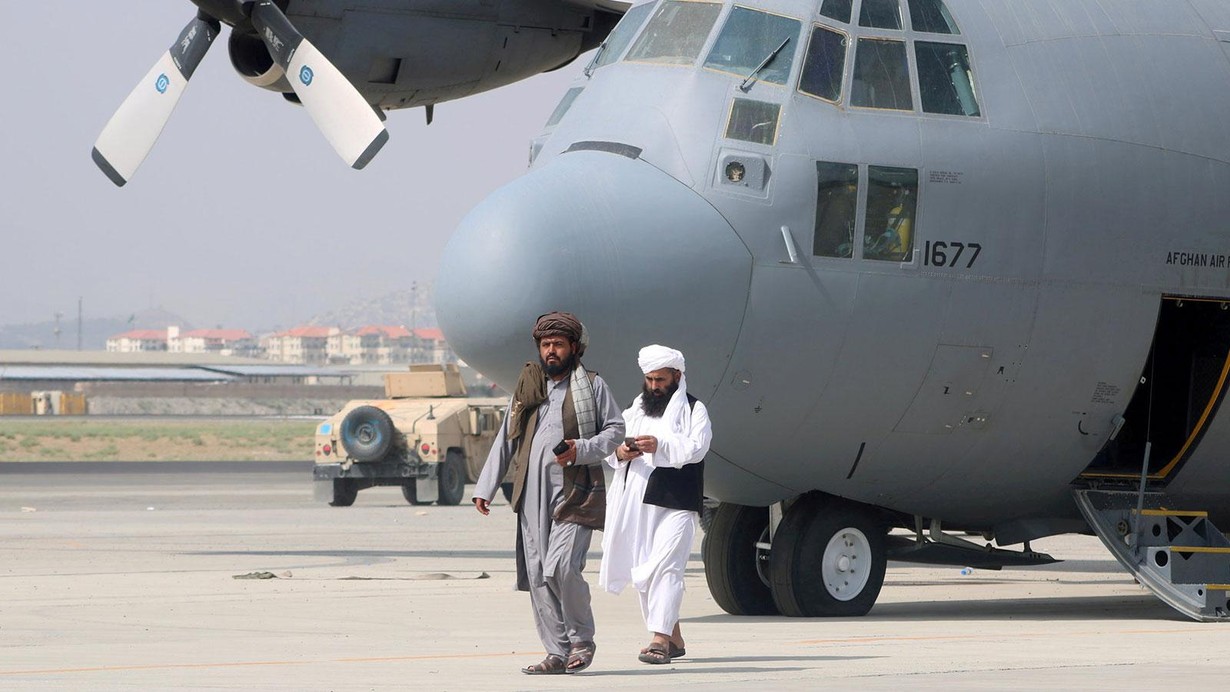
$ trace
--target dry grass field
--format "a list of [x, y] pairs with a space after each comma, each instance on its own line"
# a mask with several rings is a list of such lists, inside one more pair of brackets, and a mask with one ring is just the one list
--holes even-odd
[[118, 420], [69, 418], [53, 419], [0, 419], [0, 462], [47, 461], [209, 461], [311, 460], [313, 451], [313, 435], [317, 421], [300, 419], [203, 419], [183, 420], [151, 418]]

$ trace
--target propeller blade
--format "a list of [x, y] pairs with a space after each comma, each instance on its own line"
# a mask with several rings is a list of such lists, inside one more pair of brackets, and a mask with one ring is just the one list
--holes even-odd
[[319, 129], [342, 159], [355, 169], [362, 169], [376, 154], [388, 139], [388, 134], [376, 113], [353, 85], [320, 51], [298, 32], [280, 9], [269, 0], [260, 0], [252, 9], [251, 18], [274, 59], [285, 71], [293, 89]]
[[118, 186], [123, 186], [133, 175], [148, 154], [164, 127], [194, 72], [220, 31], [220, 23], [210, 17], [198, 16], [184, 28], [178, 39], [159, 60], [128, 96], [106, 125], [94, 145], [91, 157], [108, 178]]

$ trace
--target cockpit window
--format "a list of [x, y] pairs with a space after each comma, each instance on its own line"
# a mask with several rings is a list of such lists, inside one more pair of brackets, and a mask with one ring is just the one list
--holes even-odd
[[942, 0], [908, 0], [912, 27], [915, 32], [922, 32], [952, 34], [960, 34], [957, 26], [946, 6]]
[[582, 91], [583, 87], [574, 87], [567, 91], [551, 115], [545, 126], [546, 127], [552, 127], [558, 123], [570, 108], [577, 97]]
[[655, 3], [647, 2], [632, 7], [625, 14], [599, 49], [599, 53], [590, 69], [596, 69], [615, 62], [623, 53], [638, 30], [644, 23]]
[[967, 49], [965, 45], [916, 41], [915, 48], [917, 57], [921, 103], [923, 111], [929, 113], [978, 116], [980, 112], [973, 84]]
[[733, 103], [727, 129], [725, 134], [726, 138], [762, 144], [771, 146], [775, 143], [780, 112], [780, 104], [748, 99], [735, 98]]
[[820, 10], [820, 14], [843, 23], [849, 23], [851, 18], [852, 8], [852, 0], [824, 0]]
[[851, 105], [884, 109], [907, 110], [913, 109], [905, 43], [901, 41], [859, 38], [857, 47], [851, 91]]
[[814, 26], [799, 83], [799, 91], [823, 99], [835, 102], [840, 100], [845, 55], [847, 40], [844, 35], [822, 26]]
[[899, 0], [863, 0], [860, 12], [859, 25], [865, 27], [898, 30], [902, 28]]
[[858, 190], [858, 170], [856, 165], [818, 161], [816, 165], [818, 181], [817, 203], [812, 255], [824, 257], [851, 258], [854, 244]]
[[674, 65], [687, 65], [695, 62], [722, 8], [719, 3], [669, 0], [662, 3], [646, 28], [637, 39], [625, 60]]
[[879, 166], [868, 166], [868, 187], [863, 255], [864, 259], [904, 262], [912, 260], [913, 240], [913, 227], [916, 209], [918, 182], [918, 173], [916, 169]]
[[801, 26], [798, 20], [736, 6], [732, 10], [705, 63], [705, 67], [732, 73], [742, 77], [750, 76], [764, 62], [764, 67], [755, 75], [760, 80], [776, 84], [785, 84], [790, 72]]

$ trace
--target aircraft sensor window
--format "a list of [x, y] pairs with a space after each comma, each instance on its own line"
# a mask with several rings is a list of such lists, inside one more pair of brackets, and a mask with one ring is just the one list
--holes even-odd
[[843, 23], [849, 23], [851, 18], [852, 8], [852, 0], [824, 0], [820, 10], [820, 14]]
[[736, 98], [733, 103], [725, 136], [727, 138], [773, 146], [776, 138], [780, 109], [779, 104], [747, 99]]
[[878, 39], [860, 38], [858, 42], [851, 91], [851, 105], [884, 109], [913, 110], [905, 42]]
[[918, 187], [918, 173], [915, 169], [880, 166], [868, 166], [868, 186], [863, 255], [865, 259], [904, 262], [912, 259], [914, 222]]
[[898, 30], [903, 29], [899, 4], [899, 0], [863, 0], [860, 11], [859, 25], [865, 27]]
[[557, 124], [564, 116], [571, 107], [573, 103], [582, 90], [582, 87], [574, 87], [567, 91], [551, 115], [545, 127], [551, 127]]
[[920, 97], [923, 111], [929, 113], [976, 116], [980, 113], [972, 78], [967, 49], [964, 45], [918, 41], [915, 44], [919, 77]]
[[960, 34], [956, 24], [943, 1], [944, 0], [908, 0], [912, 29], [917, 32], [939, 33], [946, 34]]
[[647, 2], [632, 7], [628, 10], [600, 48], [591, 68], [596, 69], [615, 62], [622, 55], [656, 3]]
[[848, 39], [843, 34], [821, 26], [815, 26], [812, 32], [799, 83], [799, 91], [829, 101], [836, 102], [840, 100], [845, 55]]
[[853, 164], [817, 162], [818, 192], [813, 247], [813, 255], [824, 257], [851, 258], [853, 253], [858, 191], [858, 167]]
[[732, 11], [705, 62], [704, 67], [735, 74], [741, 77], [748, 77], [754, 74], [758, 79], [775, 84], [785, 84], [790, 72], [802, 22], [791, 18], [748, 9], [736, 6]]
[[629, 61], [638, 61], [672, 65], [690, 65], [695, 62], [722, 9], [722, 4], [687, 0], [670, 0], [663, 2], [645, 29], [637, 39], [625, 59]]

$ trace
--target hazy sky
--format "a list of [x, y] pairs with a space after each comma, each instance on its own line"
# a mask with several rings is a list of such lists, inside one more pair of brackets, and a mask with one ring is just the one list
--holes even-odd
[[226, 54], [226, 26], [199, 69], [152, 153], [128, 185], [116, 189], [89, 158], [93, 142], [115, 109], [194, 15], [195, 6], [185, 0], [4, 2], [0, 6], [0, 62], [5, 68], [5, 96], [0, 107], [0, 239], [4, 259], [0, 275], [0, 325], [49, 320], [56, 311], [75, 316], [78, 296], [84, 296], [86, 317], [118, 316], [158, 304], [201, 326], [256, 328], [293, 322], [349, 302], [409, 287], [413, 280], [434, 280], [438, 257], [457, 222], [488, 193], [526, 170], [528, 145], [588, 58], [504, 89], [437, 106], [433, 125], [425, 126], [422, 108], [391, 112], [386, 123], [391, 139], [365, 171], [349, 170], [315, 128], [306, 112], [274, 94], [246, 84], [233, 72]]

